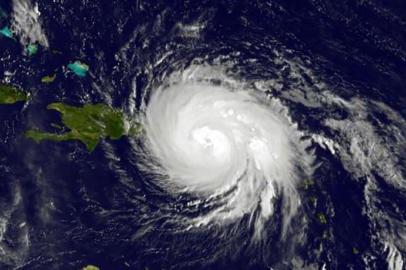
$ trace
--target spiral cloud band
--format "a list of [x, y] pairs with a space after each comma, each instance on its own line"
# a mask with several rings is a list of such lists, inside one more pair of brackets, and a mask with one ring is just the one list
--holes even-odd
[[[154, 91], [147, 105], [144, 121], [149, 151], [159, 164], [163, 176], [159, 184], [174, 192], [191, 192], [206, 198], [224, 196], [221, 206], [207, 215], [198, 219], [199, 224], [215, 221], [233, 220], [246, 214], [250, 214], [258, 232], [262, 231], [263, 224], [274, 211], [274, 200], [283, 194], [286, 202], [285, 212], [287, 219], [294, 213], [299, 202], [295, 187], [299, 172], [297, 165], [306, 158], [306, 142], [300, 139], [300, 133], [287, 117], [282, 105], [277, 100], [267, 100], [251, 91], [245, 91], [201, 81], [186, 79]], [[253, 216], [257, 209], [259, 214]]]

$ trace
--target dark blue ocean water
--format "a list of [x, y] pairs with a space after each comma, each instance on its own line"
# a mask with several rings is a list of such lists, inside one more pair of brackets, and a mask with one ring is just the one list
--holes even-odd
[[[304, 242], [293, 249], [278, 238], [278, 215], [269, 225], [269, 237], [256, 249], [249, 244], [250, 229], [243, 220], [231, 231], [227, 226], [180, 232], [166, 218], [176, 208], [181, 211], [185, 210], [189, 197], [174, 198], [149, 180], [154, 176], [141, 173], [133, 163], [137, 158], [131, 149], [129, 137], [101, 143], [94, 152], [88, 153], [80, 142], [44, 142], [38, 145], [22, 136], [29, 127], [56, 132], [48, 123], [60, 121], [58, 113], [46, 110], [47, 104], [58, 101], [74, 105], [102, 102], [122, 109], [129, 115], [136, 114], [142, 103], [141, 96], [149, 85], [159, 84], [164, 75], [190, 64], [194, 59], [203, 58], [210, 64], [223, 55], [233, 59], [235, 73], [243, 80], [271, 80], [280, 70], [280, 65], [274, 62], [275, 50], [283, 51], [288, 59], [303, 59], [314, 74], [326, 81], [331, 92], [345, 99], [357, 98], [376, 100], [386, 104], [406, 118], [406, 2], [371, 0], [338, 1], [294, 0], [266, 1], [77, 1], [71, 0], [51, 1], [32, 1], [38, 4], [42, 26], [50, 44], [49, 48], [42, 47], [34, 57], [22, 55], [23, 45], [15, 40], [0, 38], [0, 81], [7, 80], [32, 94], [32, 100], [27, 104], [0, 106], [0, 216], [8, 220], [0, 251], [0, 269], [78, 269], [90, 263], [105, 269], [323, 269], [366, 269], [388, 269], [387, 250], [379, 240], [382, 223], [375, 225], [366, 214], [365, 186], [368, 180], [366, 175], [356, 176], [343, 165], [341, 160], [320, 147], [315, 148], [315, 153], [322, 165], [314, 174], [315, 185], [300, 191], [303, 201], [301, 212], [310, 219]], [[287, 102], [292, 118], [301, 129], [335, 135], [333, 131], [325, 129], [319, 120], [326, 114], [333, 114], [342, 120], [349, 116], [345, 110], [330, 111]], [[405, 222], [406, 197], [404, 191], [390, 185], [377, 173], [376, 178], [382, 198], [377, 205], [400, 223]], [[89, 76], [80, 78], [67, 71], [66, 65], [75, 60], [81, 60], [90, 66]], [[4, 25], [12, 22], [12, 2], [1, 0], [0, 6], [10, 15], [0, 21]], [[277, 96], [296, 83], [286, 69], [285, 83]], [[57, 73], [55, 83], [41, 85], [41, 76]], [[160, 66], [152, 66], [169, 50], [171, 54]], [[318, 83], [302, 71], [301, 77], [312, 86]], [[318, 212], [328, 215], [327, 225], [319, 222]], [[383, 123], [389, 123], [384, 114], [375, 116]], [[318, 206], [313, 208], [311, 197], [318, 198]], [[202, 26], [199, 32], [187, 26]], [[198, 215], [199, 209], [184, 215]], [[135, 108], [131, 109], [130, 102], [135, 101]]]

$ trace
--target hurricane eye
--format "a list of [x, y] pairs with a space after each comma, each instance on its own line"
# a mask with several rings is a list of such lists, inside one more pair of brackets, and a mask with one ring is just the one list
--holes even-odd
[[227, 152], [227, 148], [229, 147], [229, 140], [224, 134], [219, 131], [211, 129], [207, 126], [201, 127], [203, 128], [196, 129], [192, 131], [192, 136], [195, 141], [205, 150], [210, 152], [214, 157], [220, 157], [224, 156]]

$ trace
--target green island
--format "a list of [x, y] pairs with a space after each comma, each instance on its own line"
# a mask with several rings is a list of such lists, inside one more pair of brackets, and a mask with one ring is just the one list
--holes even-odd
[[13, 86], [2, 84], [0, 82], [0, 104], [13, 104], [21, 101], [25, 101], [28, 100], [29, 95], [20, 90]]
[[306, 191], [307, 190], [315, 184], [314, 180], [310, 179], [305, 179], [303, 182], [303, 187]]
[[26, 51], [28, 55], [28, 56], [32, 56], [35, 55], [38, 51], [38, 45], [36, 44], [29, 44], [26, 49]]
[[88, 265], [84, 267], [83, 266], [82, 270], [100, 270], [100, 268], [96, 266], [92, 265]]
[[47, 83], [46, 84], [54, 82], [54, 79], [55, 81], [57, 75], [56, 74], [56, 73], [52, 75], [48, 75], [41, 78], [41, 82], [43, 83]]
[[317, 217], [318, 217], [319, 222], [322, 224], [327, 224], [327, 220], [326, 216], [322, 213], [318, 213]]
[[87, 104], [82, 107], [77, 107], [68, 105], [61, 103], [53, 103], [47, 106], [48, 109], [55, 110], [61, 114], [62, 122], [70, 131], [60, 134], [44, 132], [32, 129], [27, 131], [25, 135], [38, 143], [44, 140], [61, 141], [74, 140], [78, 140], [85, 144], [87, 148], [90, 152], [94, 150], [101, 139], [109, 138], [113, 140], [118, 139], [125, 135], [138, 135], [142, 130], [140, 124], [136, 122], [129, 125], [125, 122], [124, 116], [122, 112], [105, 104]]

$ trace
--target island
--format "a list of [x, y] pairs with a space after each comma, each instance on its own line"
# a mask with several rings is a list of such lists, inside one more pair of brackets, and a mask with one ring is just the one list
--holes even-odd
[[41, 78], [41, 82], [47, 84], [51, 83], [55, 81], [57, 75], [56, 74], [55, 72], [53, 75], [48, 75]]
[[10, 27], [6, 26], [1, 29], [0, 30], [0, 35], [1, 35], [8, 38], [13, 39], [13, 34], [9, 28]]
[[2, 84], [0, 82], [0, 104], [13, 104], [21, 101], [25, 101], [28, 100], [29, 95], [13, 86]]
[[89, 71], [89, 66], [86, 64], [79, 61], [76, 61], [73, 63], [68, 64], [68, 69], [69, 69], [75, 74], [80, 77], [84, 77], [86, 76], [88, 71]]
[[26, 137], [32, 139], [38, 143], [44, 140], [61, 141], [74, 140], [78, 140], [85, 144], [87, 148], [91, 153], [94, 150], [101, 139], [109, 138], [113, 140], [118, 139], [125, 135], [138, 135], [142, 130], [141, 126], [138, 122], [130, 123], [126, 123], [123, 112], [122, 112], [105, 104], [87, 104], [81, 107], [72, 106], [61, 103], [53, 103], [47, 106], [48, 109], [55, 110], [61, 114], [62, 122], [69, 130], [67, 132], [59, 134], [45, 132], [33, 129], [29, 130], [25, 133]]
[[88, 265], [84, 267], [83, 266], [82, 270], [100, 270], [100, 268], [96, 266], [92, 265]]

